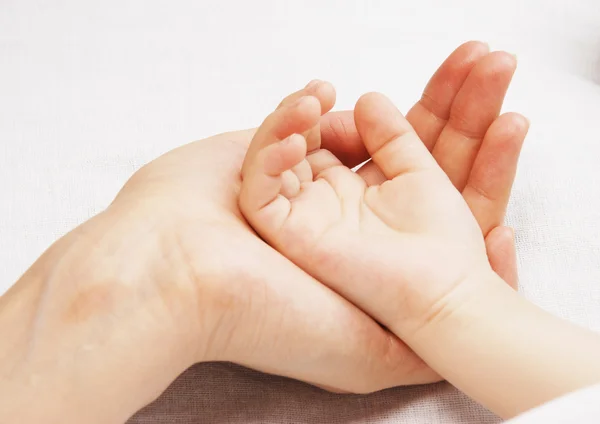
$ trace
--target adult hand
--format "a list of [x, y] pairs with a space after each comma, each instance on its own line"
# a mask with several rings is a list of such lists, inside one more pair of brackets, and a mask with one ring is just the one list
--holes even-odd
[[[152, 206], [144, 209], [142, 215], [157, 216], [158, 231], [170, 234], [175, 243], [169, 247], [185, 258], [189, 278], [186, 298], [191, 304], [192, 316], [201, 317], [196, 324], [199, 353], [195, 360], [228, 360], [267, 372], [292, 377], [335, 390], [355, 392], [368, 392], [398, 385], [431, 382], [439, 378], [399, 340], [393, 337], [364, 313], [306, 274], [259, 239], [242, 218], [236, 202], [240, 181], [240, 169], [253, 130], [221, 135], [174, 150], [140, 170], [127, 185], [115, 202], [115, 208], [127, 201], [136, 199]], [[518, 115], [510, 114], [496, 119], [516, 65], [513, 56], [503, 53], [488, 53], [486, 45], [472, 41], [458, 48], [438, 70], [426, 88], [424, 96], [408, 115], [430, 148], [440, 151], [435, 156], [455, 182], [469, 187], [469, 202], [486, 233], [501, 224], [527, 122]], [[354, 125], [351, 112], [337, 112], [323, 116], [321, 123], [322, 147], [331, 150], [350, 167], [368, 158]], [[511, 233], [499, 231], [488, 240], [491, 261], [514, 284], [514, 263]], [[361, 173], [368, 181], [377, 179], [377, 169], [367, 166]], [[297, 92], [296, 97], [311, 93], [312, 87]]]
[[[415, 131], [464, 198], [478, 222], [484, 235], [489, 259], [494, 270], [511, 286], [516, 289], [518, 282], [513, 230], [502, 226], [514, 179], [521, 148], [529, 126], [528, 120], [518, 113], [507, 113], [499, 116], [505, 95], [517, 65], [514, 56], [504, 52], [487, 53], [487, 46], [476, 42], [468, 42], [459, 47], [436, 72], [426, 87], [421, 98], [405, 116]], [[334, 134], [343, 127], [347, 145], [353, 147], [352, 153], [362, 158], [367, 157], [354, 123], [329, 120], [333, 125], [327, 132]], [[371, 185], [378, 185], [387, 180], [377, 165], [370, 160], [357, 172]]]
[[[55, 243], [0, 300], [0, 324], [5, 342], [1, 347], [0, 417], [22, 418], [25, 410], [32, 416], [31, 421], [64, 422], [66, 408], [76, 422], [120, 421], [157, 397], [178, 374], [196, 361], [226, 360], [341, 391], [368, 392], [398, 385], [430, 382], [439, 379], [414, 353], [359, 309], [306, 274], [259, 239], [242, 218], [237, 205], [241, 165], [254, 130], [219, 135], [172, 151], [137, 171], [108, 209]], [[438, 71], [408, 118], [426, 143], [458, 147], [465, 139], [461, 132], [442, 129], [478, 125], [469, 141], [486, 132], [481, 148], [474, 147], [467, 162], [452, 160], [453, 148], [442, 149], [436, 157], [458, 185], [464, 172], [475, 195], [485, 193], [479, 220], [492, 228], [501, 222], [525, 129], [510, 118], [493, 123], [514, 69], [514, 61], [499, 53], [490, 54], [481, 43], [467, 43], [454, 52]], [[321, 121], [321, 146], [337, 154], [346, 165], [353, 166], [368, 158], [353, 123], [352, 111], [326, 114]], [[499, 237], [489, 259], [504, 266], [509, 275], [515, 264], [510, 237]], [[471, 103], [491, 112], [479, 116]], [[360, 172], [368, 179], [369, 166]], [[28, 408], [34, 400], [39, 408]]]

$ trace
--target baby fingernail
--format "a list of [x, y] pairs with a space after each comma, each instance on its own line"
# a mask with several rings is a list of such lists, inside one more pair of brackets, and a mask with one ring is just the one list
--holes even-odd
[[307, 96], [302, 96], [294, 101], [290, 106], [291, 107], [295, 107], [299, 105], [299, 104], [303, 102], [306, 97]]
[[317, 79], [314, 79], [307, 84], [305, 88], [306, 90], [310, 90], [313, 89], [321, 83], [321, 81]]
[[282, 141], [282, 144], [287, 145], [285, 144], [290, 144], [294, 141], [297, 134], [292, 134], [286, 138]]

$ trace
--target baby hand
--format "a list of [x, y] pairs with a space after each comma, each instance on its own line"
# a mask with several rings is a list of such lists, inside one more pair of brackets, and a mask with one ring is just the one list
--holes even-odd
[[323, 105], [316, 97], [307, 96], [277, 110], [267, 118], [256, 134], [244, 163], [240, 207], [247, 220], [266, 241], [306, 271], [366, 311], [399, 336], [414, 332], [431, 320], [446, 313], [449, 300], [468, 289], [475, 276], [491, 272], [481, 231], [463, 198], [440, 168], [407, 121], [391, 102], [381, 94], [371, 93], [360, 98], [355, 107], [355, 123], [367, 149], [388, 180], [379, 185], [368, 186], [363, 179], [342, 164], [329, 151], [316, 149], [307, 155], [306, 139], [300, 134], [317, 125]]

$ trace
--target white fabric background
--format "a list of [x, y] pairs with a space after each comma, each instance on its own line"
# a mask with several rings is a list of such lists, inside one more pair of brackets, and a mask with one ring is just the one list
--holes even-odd
[[551, 424], [597, 424], [600, 420], [600, 389], [600, 385], [595, 385], [564, 396], [558, 399], [553, 400], [547, 404], [527, 412], [506, 423], [507, 424], [534, 424], [538, 423]]
[[[350, 108], [361, 93], [375, 89], [389, 95], [405, 112], [416, 99], [431, 73], [453, 48], [469, 39], [481, 39], [518, 55], [519, 68], [505, 106], [529, 116], [533, 124], [525, 146], [507, 222], [516, 228], [523, 295], [557, 315], [600, 331], [600, 179], [597, 168], [600, 152], [600, 7], [597, 0], [399, 1], [390, 0], [322, 1], [152, 1], [0, 0], [0, 293], [7, 289], [52, 241], [106, 206], [130, 174], [150, 159], [178, 145], [222, 131], [256, 126], [283, 95], [317, 77], [332, 81], [338, 89], [338, 108]], [[449, 389], [415, 392], [413, 400], [372, 419], [376, 422], [399, 422], [406, 419], [428, 422], [491, 422], [495, 420]]]

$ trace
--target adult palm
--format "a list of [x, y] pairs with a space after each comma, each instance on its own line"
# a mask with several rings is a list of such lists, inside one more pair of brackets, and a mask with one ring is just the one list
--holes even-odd
[[[231, 361], [266, 372], [291, 377], [334, 390], [354, 392], [370, 392], [393, 386], [431, 382], [440, 379], [408, 347], [358, 308], [311, 277], [260, 239], [242, 217], [237, 204], [242, 163], [254, 130], [219, 135], [178, 148], [147, 165], [135, 174], [115, 200], [114, 205], [133, 200], [142, 207], [154, 226], [185, 259], [186, 269], [166, 271], [180, 278], [166, 303], [178, 305], [177, 319], [195, 334], [190, 340], [197, 352], [194, 361], [217, 360]], [[485, 45], [474, 41], [460, 46], [442, 65], [431, 79], [422, 98], [409, 112], [408, 119], [452, 180], [463, 192], [484, 233], [492, 266], [511, 284], [516, 284], [514, 248], [510, 230], [501, 226], [520, 150], [527, 128], [526, 122], [520, 115], [510, 114], [497, 118], [504, 96], [516, 65], [513, 56], [503, 53], [489, 53]], [[349, 111], [328, 113], [321, 118], [321, 146], [333, 152], [349, 167], [369, 159], [353, 121], [353, 113]], [[383, 176], [374, 165], [368, 164], [358, 171], [368, 182], [377, 183]]]

